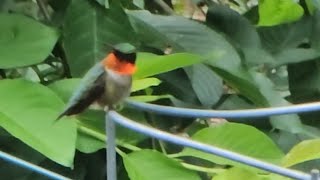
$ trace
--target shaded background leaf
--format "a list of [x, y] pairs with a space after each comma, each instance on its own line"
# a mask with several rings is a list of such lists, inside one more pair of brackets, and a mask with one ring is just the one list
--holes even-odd
[[48, 57], [52, 50], [55, 44], [59, 37], [59, 32], [54, 28], [46, 26], [28, 17], [22, 15], [14, 14], [10, 14], [0, 13], [0, 22], [1, 20], [0, 29], [1, 33], [0, 38], [0, 68], [13, 68], [36, 64], [42, 62]]
[[106, 52], [111, 49], [106, 45], [110, 44], [113, 45], [118, 43], [125, 42], [136, 44], [136, 37], [127, 17], [123, 10], [118, 3], [113, 1], [108, 10], [101, 7], [95, 2], [88, 0], [74, 0], [68, 8], [65, 20], [64, 31], [64, 44], [68, 62], [71, 70], [71, 74], [75, 77], [80, 77], [92, 66], [106, 56]]

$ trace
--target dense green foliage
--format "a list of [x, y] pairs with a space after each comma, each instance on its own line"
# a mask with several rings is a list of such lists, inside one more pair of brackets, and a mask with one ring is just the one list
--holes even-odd
[[[0, 149], [74, 179], [105, 179], [105, 145], [104, 114], [103, 110], [91, 109], [74, 117], [66, 117], [56, 123], [53, 121], [63, 109], [70, 95], [79, 84], [81, 78], [87, 70], [106, 55], [111, 48], [107, 45], [127, 42], [132, 44], [139, 50], [137, 62], [138, 71], [135, 75], [131, 98], [138, 101], [149, 102], [165, 105], [212, 109], [238, 109], [280, 106], [319, 100], [320, 95], [320, 7], [317, 1], [303, 0], [298, 3], [291, 0], [261, 0], [257, 2], [244, 0], [215, 3], [209, 0], [178, 1], [110, 0], [1, 0], [0, 8]], [[318, 113], [276, 116], [268, 118], [235, 120], [231, 119], [185, 119], [161, 116], [123, 107], [120, 113], [132, 119], [178, 135], [188, 136], [193, 139], [227, 149], [281, 166], [307, 171], [314, 167], [319, 167], [320, 131]], [[117, 127], [118, 179], [146, 180], [153, 179], [195, 180], [202, 179], [284, 179], [280, 176], [261, 171], [251, 167], [195, 150], [178, 146], [150, 138], [122, 127]], [[0, 179], [43, 179], [44, 177], [0, 161]]]

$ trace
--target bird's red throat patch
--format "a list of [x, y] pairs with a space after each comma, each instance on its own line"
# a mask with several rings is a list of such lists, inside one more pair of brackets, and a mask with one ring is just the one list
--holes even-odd
[[114, 54], [115, 53], [111, 53], [104, 59], [103, 59], [102, 63], [104, 67], [112, 70], [115, 71], [120, 74], [127, 75], [131, 75], [135, 73], [136, 69], [136, 68], [135, 64], [128, 62], [124, 61], [120, 61]]

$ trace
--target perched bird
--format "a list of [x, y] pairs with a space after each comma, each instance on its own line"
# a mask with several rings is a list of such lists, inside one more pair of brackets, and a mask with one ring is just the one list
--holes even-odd
[[89, 106], [96, 101], [101, 105], [108, 108], [111, 108], [125, 98], [129, 96], [132, 83], [132, 76], [136, 69], [135, 63], [136, 57], [136, 51], [135, 47], [130, 44], [126, 43], [122, 43], [114, 46], [112, 51], [100, 62], [90, 69], [80, 82], [80, 86], [76, 90], [71, 97], [64, 111], [58, 116], [57, 120], [66, 115], [72, 115], [80, 113], [86, 109]]

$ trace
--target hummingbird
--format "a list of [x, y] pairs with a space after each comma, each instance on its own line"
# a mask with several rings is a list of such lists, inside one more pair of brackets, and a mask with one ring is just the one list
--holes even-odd
[[134, 46], [128, 43], [121, 43], [114, 46], [112, 50], [103, 60], [99, 62], [95, 65], [88, 71], [80, 82], [79, 86], [74, 92], [68, 102], [66, 107], [62, 113], [58, 116], [57, 121], [64, 116], [74, 115], [83, 112], [87, 108], [94, 102], [98, 102], [98, 104], [103, 106], [107, 109], [112, 109], [117, 104], [130, 95], [130, 93], [132, 82], [132, 76], [136, 70], [135, 62], [136, 60], [136, 50]]

